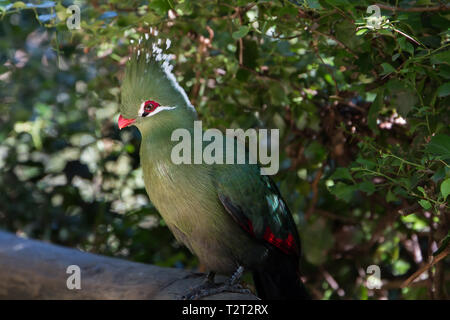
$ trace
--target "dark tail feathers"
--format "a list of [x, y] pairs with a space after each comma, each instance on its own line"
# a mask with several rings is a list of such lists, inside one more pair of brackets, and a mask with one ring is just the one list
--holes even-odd
[[258, 297], [264, 300], [310, 300], [311, 298], [300, 278], [299, 273], [299, 265], [296, 257], [290, 256], [283, 254], [277, 254], [277, 259], [270, 259], [272, 263], [267, 263], [261, 268], [253, 271], [253, 277], [255, 286], [257, 291]]

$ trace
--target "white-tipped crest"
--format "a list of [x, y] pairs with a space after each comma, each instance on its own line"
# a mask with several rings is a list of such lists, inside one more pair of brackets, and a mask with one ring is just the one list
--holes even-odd
[[[170, 60], [175, 56], [163, 52], [171, 47], [171, 40], [166, 38], [165, 43], [165, 49], [162, 49], [160, 46], [164, 44], [163, 39], [159, 38], [155, 41], [153, 41], [150, 38], [158, 35], [158, 31], [150, 26], [149, 33], [145, 33], [144, 36], [139, 38], [138, 42], [137, 53], [137, 57], [139, 57], [141, 53], [140, 50], [145, 46], [144, 41], [152, 41], [151, 45], [151, 52], [145, 52], [145, 59], [146, 63], [151, 63], [151, 60], [153, 57], [154, 61], [160, 62], [161, 69], [172, 83], [175, 88], [182, 96], [185, 101], [186, 105], [191, 108], [195, 111], [195, 109], [190, 102], [187, 95], [182, 87], [178, 83], [175, 77], [172, 72], [173, 67], [174, 66], [170, 64]], [[160, 107], [161, 111], [172, 107]]]

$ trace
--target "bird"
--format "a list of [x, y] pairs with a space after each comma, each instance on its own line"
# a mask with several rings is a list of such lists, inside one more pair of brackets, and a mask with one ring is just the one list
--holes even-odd
[[[194, 129], [194, 122], [198, 120], [197, 112], [172, 72], [171, 55], [166, 53], [170, 45], [170, 41], [145, 34], [138, 44], [132, 46], [132, 52], [126, 66], [121, 88], [120, 114], [118, 120], [119, 130], [132, 125], [141, 133], [140, 158], [145, 186], [149, 198], [176, 239], [183, 244], [197, 257], [208, 273], [203, 283], [186, 294], [183, 298], [196, 299], [221, 291], [246, 292], [239, 282], [243, 271], [251, 271], [258, 298], [271, 300], [288, 299], [311, 299], [300, 277], [299, 263], [301, 254], [301, 246], [298, 231], [290, 211], [277, 186], [270, 176], [262, 175], [258, 164], [205, 164], [176, 164], [171, 159], [172, 150], [176, 142], [171, 139], [174, 130], [182, 128], [192, 133]], [[216, 274], [232, 276], [221, 285], [214, 282]]]

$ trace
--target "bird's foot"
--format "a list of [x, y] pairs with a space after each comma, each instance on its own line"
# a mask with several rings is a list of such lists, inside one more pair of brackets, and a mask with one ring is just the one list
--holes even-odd
[[196, 287], [192, 289], [185, 295], [180, 298], [183, 300], [192, 300], [199, 299], [196, 297], [204, 291], [214, 287], [215, 283], [214, 284], [214, 279], [215, 273], [213, 272], [209, 272], [203, 283]]
[[211, 278], [211, 272], [208, 276], [205, 282], [199, 286], [193, 289], [186, 295], [181, 298], [184, 300], [194, 300], [224, 292], [240, 293], [245, 294], [249, 294], [252, 292], [238, 283], [243, 273], [244, 269], [241, 265], [235, 272], [225, 283], [220, 283], [218, 284], [214, 283], [214, 273]]

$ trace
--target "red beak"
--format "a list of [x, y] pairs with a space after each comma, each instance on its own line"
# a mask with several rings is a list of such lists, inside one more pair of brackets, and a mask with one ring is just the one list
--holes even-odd
[[118, 125], [119, 129], [122, 129], [132, 124], [137, 120], [135, 119], [127, 119], [125, 118], [121, 115], [119, 115], [118, 121]]

